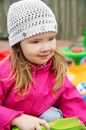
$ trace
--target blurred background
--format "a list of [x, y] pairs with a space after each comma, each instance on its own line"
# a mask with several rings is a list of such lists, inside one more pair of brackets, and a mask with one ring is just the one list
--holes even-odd
[[[58, 46], [60, 43], [60, 47], [65, 45], [66, 44], [67, 45], [69, 45], [72, 41], [72, 43], [83, 42], [83, 36], [84, 28], [86, 25], [86, 0], [41, 0], [43, 1], [52, 9], [56, 17], [58, 23], [59, 31], [57, 36], [57, 40], [60, 40]], [[6, 25], [7, 12], [10, 5], [11, 4], [16, 1], [19, 1], [17, 0], [0, 0], [0, 49], [8, 48], [8, 44], [5, 42], [9, 42], [7, 40], [8, 36], [7, 31], [7, 23]], [[69, 42], [65, 42], [65, 44], [64, 44], [63, 45], [63, 41], [71, 41]]]

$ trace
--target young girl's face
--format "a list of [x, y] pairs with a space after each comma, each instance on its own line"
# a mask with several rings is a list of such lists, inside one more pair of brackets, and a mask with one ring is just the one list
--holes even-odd
[[56, 49], [56, 33], [54, 32], [48, 32], [46, 33], [38, 34], [34, 36], [32, 36], [32, 37], [21, 41], [20, 44], [21, 48], [26, 59], [30, 62], [34, 64], [40, 65], [44, 64], [48, 62], [54, 54]]

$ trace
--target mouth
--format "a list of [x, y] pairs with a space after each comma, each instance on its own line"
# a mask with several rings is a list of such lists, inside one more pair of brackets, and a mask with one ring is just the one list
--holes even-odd
[[39, 57], [44, 57], [44, 58], [49, 56], [49, 54], [45, 54], [43, 55], [39, 55]]

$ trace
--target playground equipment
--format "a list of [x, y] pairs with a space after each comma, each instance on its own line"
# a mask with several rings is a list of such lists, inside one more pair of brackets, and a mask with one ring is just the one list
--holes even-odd
[[64, 48], [62, 51], [63, 55], [65, 55], [67, 57], [72, 58], [74, 62], [71, 64], [68, 70], [68, 76], [69, 80], [71, 80], [74, 85], [75, 85], [77, 89], [83, 97], [85, 101], [86, 99], [86, 26], [84, 29], [84, 36], [83, 47], [81, 48], [82, 47], [78, 48], [80, 47], [70, 48]]
[[[64, 118], [56, 120], [52, 122], [49, 122], [50, 130], [86, 130], [86, 127], [85, 126], [80, 120], [75, 117], [73, 118]], [[41, 128], [42, 130], [46, 130], [47, 129], [43, 126], [41, 126]], [[11, 129], [13, 130], [18, 130], [20, 129], [15, 127], [13, 128]]]
[[84, 33], [84, 38], [83, 47], [82, 48], [76, 47], [77, 48], [72, 48], [72, 49], [67, 47], [62, 50], [62, 53], [66, 56], [73, 59], [75, 64], [76, 65], [80, 65], [80, 61], [85, 55], [86, 57], [86, 28], [85, 26]]

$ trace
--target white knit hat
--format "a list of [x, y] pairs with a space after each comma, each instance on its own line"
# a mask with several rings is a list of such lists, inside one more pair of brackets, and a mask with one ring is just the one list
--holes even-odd
[[44, 3], [40, 0], [21, 0], [19, 1], [14, 3], [10, 6], [7, 17], [7, 25], [9, 37], [9, 42], [10, 46], [12, 46], [24, 39], [25, 39], [37, 34], [50, 31], [57, 32], [57, 23], [54, 15], [51, 9]]

